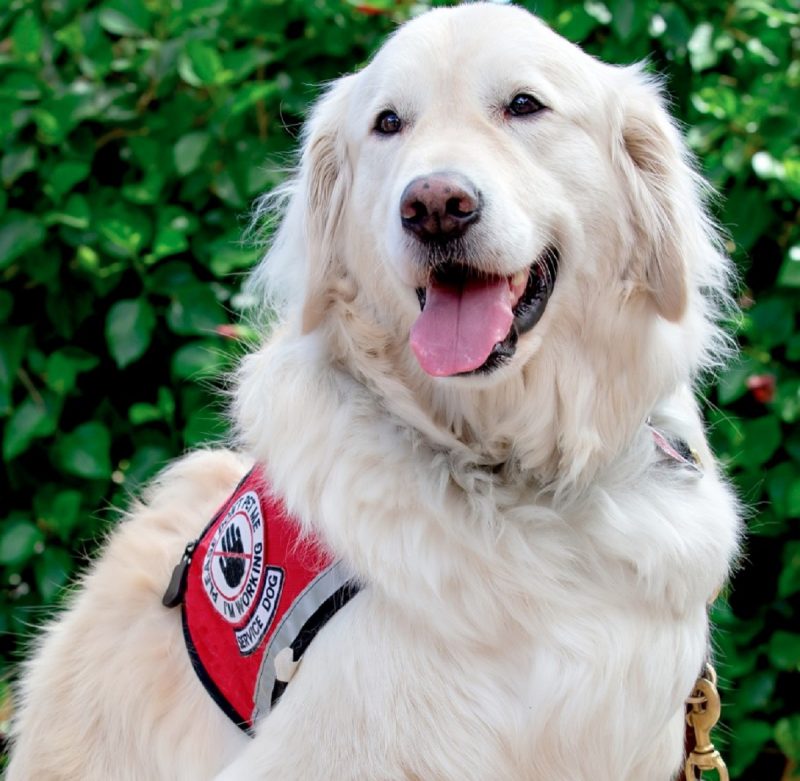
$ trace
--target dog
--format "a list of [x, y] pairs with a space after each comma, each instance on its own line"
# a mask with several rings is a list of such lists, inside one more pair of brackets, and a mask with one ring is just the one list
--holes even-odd
[[[684, 704], [709, 649], [707, 605], [727, 579], [741, 536], [738, 504], [708, 449], [692, 388], [730, 349], [718, 319], [729, 300], [731, 269], [704, 203], [705, 191], [655, 80], [640, 66], [615, 67], [594, 59], [518, 7], [479, 3], [431, 11], [400, 27], [362, 70], [332, 83], [309, 116], [296, 176], [260, 210], [280, 214], [280, 228], [250, 283], [280, 322], [264, 345], [243, 360], [233, 396], [236, 449], [195, 452], [168, 468], [120, 522], [63, 613], [47, 628], [21, 679], [8, 779], [280, 779], [284, 781], [567, 781], [669, 781], [679, 772], [683, 756]], [[311, 540], [339, 563], [360, 589], [316, 634], [281, 697], [248, 736], [207, 694], [186, 651], [179, 612], [160, 603], [174, 565], [255, 462], [290, 515], [300, 542]]]

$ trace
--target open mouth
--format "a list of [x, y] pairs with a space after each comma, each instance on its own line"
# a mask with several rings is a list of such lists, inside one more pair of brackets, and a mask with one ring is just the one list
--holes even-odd
[[528, 269], [508, 277], [483, 274], [465, 265], [453, 263], [437, 267], [432, 273], [427, 287], [416, 290], [422, 311], [411, 330], [410, 346], [424, 371], [433, 376], [459, 376], [490, 372], [508, 361], [515, 354], [518, 338], [538, 324], [553, 291], [558, 270], [559, 252], [551, 244], [542, 252]]

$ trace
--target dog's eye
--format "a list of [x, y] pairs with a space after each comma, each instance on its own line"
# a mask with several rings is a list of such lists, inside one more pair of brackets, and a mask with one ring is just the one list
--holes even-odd
[[378, 115], [375, 122], [374, 129], [377, 133], [387, 135], [398, 133], [402, 128], [402, 122], [398, 115], [393, 110], [385, 110]]
[[520, 93], [515, 96], [510, 102], [507, 108], [508, 113], [513, 116], [524, 116], [536, 113], [546, 107], [542, 103], [530, 94]]

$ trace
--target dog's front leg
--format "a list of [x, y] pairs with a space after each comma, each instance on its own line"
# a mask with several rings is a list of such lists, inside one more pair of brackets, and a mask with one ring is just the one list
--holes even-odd
[[464, 676], [464, 668], [453, 662], [452, 649], [431, 639], [432, 633], [408, 615], [402, 607], [371, 588], [365, 588], [331, 619], [311, 643], [278, 705], [258, 723], [255, 737], [217, 777], [215, 781], [431, 781], [481, 781], [528, 778], [515, 772], [507, 745], [503, 745], [496, 731], [487, 728], [486, 713], [475, 710], [476, 691], [488, 683], [478, 675]]
[[386, 657], [383, 625], [386, 617], [378, 615], [375, 595], [365, 590], [359, 594], [324, 627], [308, 649], [280, 701], [258, 724], [254, 739], [228, 767], [216, 777], [217, 781], [254, 781], [279, 779], [283, 781], [362, 781], [366, 779], [397, 780], [413, 778], [398, 768], [396, 757], [378, 747], [386, 740], [387, 726], [394, 716], [384, 703], [392, 684], [380, 679], [391, 663]]

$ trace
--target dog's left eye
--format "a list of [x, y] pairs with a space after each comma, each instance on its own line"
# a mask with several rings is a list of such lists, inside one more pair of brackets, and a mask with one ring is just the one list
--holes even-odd
[[377, 116], [374, 127], [375, 132], [384, 135], [388, 135], [398, 133], [402, 128], [402, 121], [398, 115], [392, 110], [385, 110]]
[[507, 110], [510, 115], [515, 116], [524, 116], [536, 113], [546, 107], [541, 102], [531, 95], [526, 93], [521, 93], [514, 96], [508, 105]]

